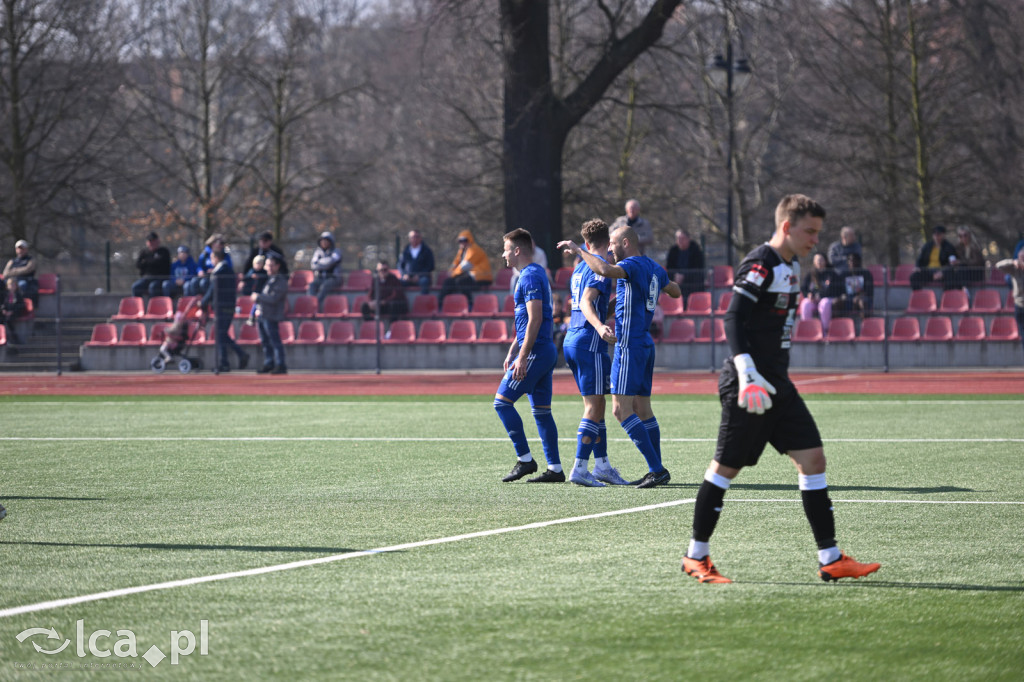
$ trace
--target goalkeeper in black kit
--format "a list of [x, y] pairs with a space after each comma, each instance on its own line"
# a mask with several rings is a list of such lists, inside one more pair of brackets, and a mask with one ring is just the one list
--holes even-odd
[[770, 241], [751, 251], [742, 261], [735, 276], [734, 295], [723, 320], [732, 356], [725, 361], [719, 383], [722, 412], [715, 455], [704, 477], [695, 502], [692, 537], [681, 570], [704, 583], [729, 583], [733, 581], [720, 574], [709, 557], [709, 542], [721, 512], [726, 491], [743, 466], [755, 466], [767, 444], [790, 457], [797, 469], [803, 506], [818, 548], [819, 576], [826, 581], [849, 577], [859, 578], [879, 570], [880, 563], [860, 563], [840, 551], [836, 544], [834, 517], [825, 477], [826, 464], [821, 437], [815, 422], [788, 375], [789, 351], [799, 295], [800, 275], [798, 257], [808, 257], [819, 240], [825, 216], [825, 208], [807, 196], [796, 194], [784, 197], [776, 208], [774, 233]]

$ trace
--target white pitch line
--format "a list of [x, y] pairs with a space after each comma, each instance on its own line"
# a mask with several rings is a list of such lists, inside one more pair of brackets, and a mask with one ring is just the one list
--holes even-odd
[[263, 567], [126, 588], [8, 608], [0, 610], [1, 618], [153, 591], [163, 590], [237, 578], [254, 576], [340, 561], [352, 558], [456, 542], [465, 540], [582, 521], [605, 517], [628, 514], [681, 505], [694, 502], [695, 497], [644, 506], [539, 522], [516, 526], [481, 531], [453, 536], [357, 551]]
[[[695, 497], [637, 507], [495, 529], [351, 552], [263, 567], [126, 588], [8, 608], [0, 610], [0, 618], [8, 617], [130, 595], [245, 577], [255, 576], [339, 561], [359, 557], [456, 542], [460, 541], [595, 519], [677, 506], [695, 502]], [[990, 501], [886, 500], [860, 500], [834, 499], [833, 502], [848, 503], [929, 504], [1024, 505], [1024, 502]], [[744, 499], [740, 498], [729, 502], [774, 503], [799, 503], [800, 499]]]
[[[0, 437], [0, 442], [161, 442], [172, 440], [179, 442], [290, 442], [462, 442], [508, 442], [508, 437], [391, 437], [387, 436], [365, 437], [288, 436], [166, 436], [54, 436], [50, 437], [30, 436], [23, 437], [13, 436]], [[1024, 443], [1023, 438], [829, 438], [822, 440], [827, 443]], [[684, 443], [703, 443], [716, 442], [715, 438], [663, 438], [661, 442]], [[630, 442], [629, 438], [609, 438], [609, 442]], [[574, 437], [561, 437], [560, 442], [578, 442]]]

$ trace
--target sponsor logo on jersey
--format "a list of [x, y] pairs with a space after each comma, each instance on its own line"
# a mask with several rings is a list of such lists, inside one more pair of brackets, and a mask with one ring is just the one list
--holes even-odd
[[768, 274], [766, 269], [761, 264], [753, 264], [745, 277], [746, 281], [758, 287], [760, 287], [764, 282]]

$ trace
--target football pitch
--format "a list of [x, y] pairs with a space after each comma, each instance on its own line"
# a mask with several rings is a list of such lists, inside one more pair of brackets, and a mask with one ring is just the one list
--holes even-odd
[[[840, 547], [862, 561], [881, 561], [882, 569], [868, 578], [825, 584], [816, 576], [816, 555], [790, 461], [770, 450], [729, 489], [710, 555], [732, 585], [703, 585], [679, 572], [692, 521], [693, 497], [714, 450], [719, 410], [715, 396], [654, 396], [671, 484], [651, 490], [500, 483], [515, 458], [489, 398], [439, 395], [405, 398], [0, 398], [0, 500], [10, 514], [0, 525], [0, 679], [29, 679], [72, 670], [104, 678], [134, 675], [199, 679], [506, 680], [1021, 680], [1024, 672], [1024, 402], [1022, 396], [806, 396], [825, 442]], [[553, 407], [565, 469], [572, 465], [581, 400], [557, 396]], [[639, 478], [647, 468], [609, 412], [610, 458], [626, 478]], [[519, 405], [536, 456], [540, 447], [526, 400]]]

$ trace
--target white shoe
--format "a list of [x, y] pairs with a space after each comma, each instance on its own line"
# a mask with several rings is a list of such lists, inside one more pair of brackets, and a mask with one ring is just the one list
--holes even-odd
[[579, 468], [573, 468], [569, 478], [570, 482], [574, 483], [581, 486], [590, 487], [604, 487], [605, 484], [596, 480], [590, 472], [585, 469]]
[[631, 485], [630, 482], [622, 478], [619, 472], [616, 468], [610, 467], [606, 469], [599, 469], [595, 468], [593, 475], [593, 479], [612, 485]]

